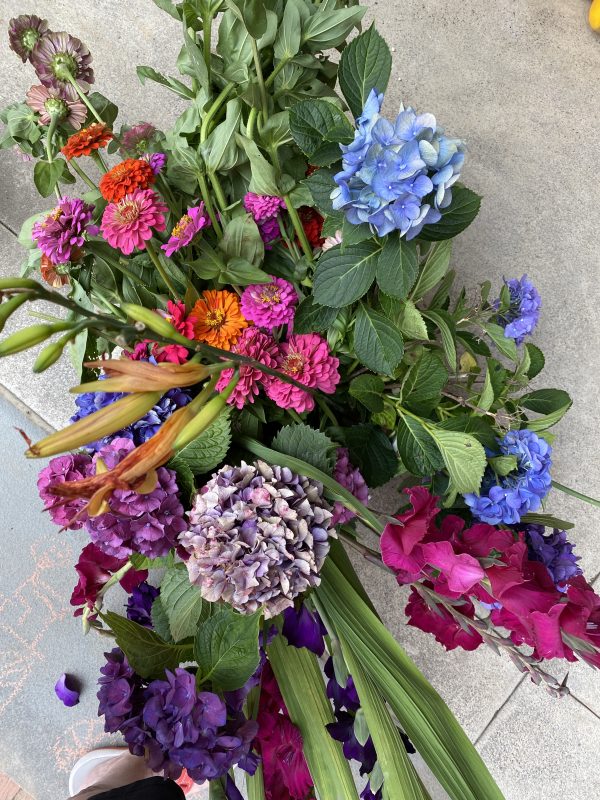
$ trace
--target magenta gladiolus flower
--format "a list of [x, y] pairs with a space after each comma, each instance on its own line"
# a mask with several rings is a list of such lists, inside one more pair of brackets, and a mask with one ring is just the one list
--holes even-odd
[[247, 212], [251, 214], [255, 222], [260, 225], [266, 221], [276, 217], [281, 210], [286, 208], [285, 202], [281, 197], [265, 195], [260, 195], [250, 192], [245, 195], [243, 203]]
[[169, 241], [161, 247], [169, 257], [175, 252], [190, 244], [199, 232], [211, 224], [210, 218], [206, 212], [204, 202], [201, 202], [199, 206], [188, 209], [186, 214], [182, 217], [173, 229]]
[[65, 121], [76, 129], [80, 129], [87, 117], [87, 109], [81, 101], [72, 86], [48, 87], [41, 85], [34, 85], [26, 92], [26, 103], [34, 111], [40, 115], [39, 120], [41, 124], [48, 125], [53, 115], [57, 116], [60, 121]]
[[[316, 334], [301, 334], [291, 336], [287, 342], [281, 345], [277, 359], [278, 369], [308, 387], [332, 394], [340, 379], [338, 370], [339, 360], [330, 354], [329, 347], [326, 341]], [[315, 401], [311, 394], [290, 383], [275, 378], [267, 385], [267, 395], [282, 408], [291, 408], [300, 413], [314, 409]]]
[[[468, 651], [476, 650], [483, 641], [478, 632], [472, 629], [464, 630], [453, 616], [443, 607], [437, 606], [435, 610], [430, 609], [416, 589], [412, 588], [405, 612], [408, 617], [408, 624], [428, 633], [434, 634], [436, 640], [448, 650], [460, 647]], [[467, 600], [457, 608], [460, 613], [470, 618], [474, 618], [474, 605]]]
[[297, 295], [293, 285], [284, 279], [272, 276], [272, 282], [263, 284], [256, 284], [246, 287], [241, 297], [240, 305], [243, 316], [257, 326], [272, 330], [280, 325], [289, 324], [293, 321], [295, 307], [298, 301]]
[[94, 206], [84, 203], [80, 198], [63, 197], [55, 209], [46, 216], [44, 220], [35, 224], [33, 228], [32, 235], [42, 253], [55, 265], [71, 261], [77, 249], [84, 245], [86, 233], [96, 234], [97, 230], [96, 226], [89, 226]]
[[161, 201], [156, 193], [149, 189], [136, 189], [116, 203], [109, 203], [105, 209], [102, 219], [101, 226], [102, 234], [111, 246], [127, 255], [131, 254], [135, 248], [145, 249], [147, 240], [152, 238], [154, 231], [162, 231], [166, 228], [165, 215], [168, 209], [166, 205]]
[[69, 76], [75, 79], [83, 90], [87, 90], [90, 84], [94, 83], [94, 75], [91, 66], [92, 59], [88, 49], [81, 41], [65, 32], [49, 32], [39, 40], [31, 52], [30, 60], [42, 84], [49, 87], [69, 84]]
[[[278, 365], [276, 359], [278, 348], [277, 344], [273, 338], [254, 327], [250, 327], [243, 330], [237, 342], [232, 348], [232, 352], [250, 357], [266, 366], [274, 368]], [[268, 384], [272, 377], [251, 366], [241, 365], [239, 369], [239, 381], [228, 400], [229, 404], [235, 405], [240, 410], [247, 403], [253, 403], [259, 392], [260, 386]], [[232, 377], [234, 368], [223, 370], [216, 385], [216, 390], [220, 392], [225, 389]]]

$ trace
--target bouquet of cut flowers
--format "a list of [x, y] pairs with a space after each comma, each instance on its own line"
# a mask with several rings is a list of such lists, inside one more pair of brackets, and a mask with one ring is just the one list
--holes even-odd
[[[81, 552], [71, 603], [87, 630], [112, 638], [99, 679], [99, 708], [107, 731], [121, 733], [132, 753], [143, 756], [156, 773], [210, 783], [211, 798], [284, 800], [427, 799], [428, 795], [408, 755], [417, 750], [453, 800], [490, 800], [503, 797], [478, 754], [442, 700], [382, 624], [346, 553], [350, 549], [411, 587], [406, 612], [409, 624], [433, 635], [445, 648], [472, 650], [484, 643], [507, 654], [519, 669], [557, 695], [568, 691], [543, 669], [544, 659], [560, 658], [600, 666], [600, 600], [582, 574], [567, 533], [572, 526], [547, 512], [552, 487], [595, 502], [551, 479], [553, 428], [572, 404], [565, 390], [529, 387], [545, 366], [542, 351], [529, 341], [540, 315], [540, 296], [526, 275], [467, 293], [450, 267], [452, 242], [477, 216], [481, 199], [460, 182], [466, 151], [464, 142], [445, 133], [433, 115], [402, 106], [394, 120], [381, 113], [391, 67], [391, 51], [373, 26], [360, 32], [365, 9], [351, 0], [153, 0], [182, 26], [177, 78], [140, 66], [140, 82], [155, 81], [188, 104], [169, 132], [145, 122], [117, 125], [117, 106], [95, 90], [90, 52], [80, 40], [31, 14], [9, 22], [9, 45], [37, 74], [25, 100], [3, 110], [1, 147], [15, 147], [32, 161], [35, 186], [55, 207], [24, 222], [20, 237], [28, 252], [20, 277], [0, 280], [1, 357], [43, 344], [32, 369], [41, 373], [68, 352], [79, 375], [71, 425], [28, 447], [27, 457], [48, 459], [37, 484], [45, 508], [62, 531], [85, 529], [91, 539]], [[399, 478], [398, 513], [389, 517], [370, 508], [370, 491]], [[17, 330], [13, 313], [36, 300], [56, 305], [56, 316]], [[106, 609], [106, 594], [118, 583], [129, 593], [125, 616]], [[349, 764], [354, 760], [363, 777], [358, 789]], [[246, 772], [244, 789], [233, 766]]]

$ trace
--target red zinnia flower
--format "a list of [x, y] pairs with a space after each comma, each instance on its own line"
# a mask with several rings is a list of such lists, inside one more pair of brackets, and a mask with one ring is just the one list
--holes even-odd
[[313, 208], [304, 206], [299, 209], [299, 214], [305, 233], [312, 248], [320, 248], [324, 242], [322, 235], [322, 231], [324, 220], [320, 213]]
[[155, 175], [149, 163], [141, 159], [127, 159], [114, 167], [102, 177], [99, 183], [99, 188], [103, 197], [110, 202], [116, 203], [137, 189], [147, 189], [155, 180]]
[[95, 122], [85, 128], [70, 136], [66, 143], [61, 149], [67, 160], [83, 156], [89, 156], [93, 151], [106, 146], [113, 137], [113, 134], [106, 124]]

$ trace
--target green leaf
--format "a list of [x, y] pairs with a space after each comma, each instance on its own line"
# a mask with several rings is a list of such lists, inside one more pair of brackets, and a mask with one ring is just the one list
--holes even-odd
[[334, 213], [330, 196], [335, 187], [333, 179], [336, 170], [321, 168], [314, 172], [302, 182], [309, 189], [317, 207], [324, 215], [328, 216]]
[[461, 414], [449, 418], [441, 422], [436, 423], [437, 428], [447, 430], [458, 431], [473, 435], [481, 444], [490, 449], [494, 449], [497, 445], [496, 431], [487, 417], [472, 416], [469, 414]]
[[271, 447], [280, 452], [303, 460], [326, 473], [331, 473], [333, 465], [333, 452], [335, 446], [329, 437], [320, 431], [316, 430], [305, 424], [293, 424], [282, 427], [273, 440]]
[[370, 288], [375, 278], [377, 257], [380, 251], [379, 246], [373, 242], [365, 242], [343, 252], [339, 246], [332, 248], [324, 253], [318, 262], [314, 279], [314, 293], [315, 301], [322, 305], [337, 308], [341, 308], [351, 304], [362, 297]]
[[343, 51], [339, 68], [339, 81], [342, 92], [355, 118], [361, 114], [371, 90], [376, 89], [378, 93], [385, 93], [389, 81], [392, 63], [391, 55], [388, 45], [372, 24], [369, 29], [354, 39]]
[[515, 340], [505, 336], [504, 329], [500, 326], [491, 322], [481, 325], [495, 344], [499, 351], [514, 362], [518, 362], [518, 352]]
[[153, 601], [151, 612], [152, 627], [157, 634], [165, 641], [169, 643], [173, 643], [168, 618], [164, 609], [160, 595]]
[[481, 197], [466, 187], [457, 185], [452, 188], [452, 202], [447, 208], [442, 210], [442, 219], [436, 223], [424, 226], [419, 236], [422, 241], [437, 241], [450, 239], [456, 236], [468, 227], [478, 214], [481, 202]]
[[495, 398], [489, 370], [486, 370], [484, 385], [480, 395], [477, 401], [477, 407], [482, 410], [474, 413], [478, 414], [482, 414], [481, 413], [489, 410], [492, 405]]
[[337, 316], [337, 309], [326, 306], [321, 306], [316, 303], [312, 295], [303, 300], [297, 308], [294, 320], [294, 332], [300, 334], [327, 331]]
[[474, 437], [468, 434], [444, 430], [433, 426], [428, 426], [428, 430], [440, 451], [454, 487], [459, 493], [479, 492], [481, 483], [487, 462], [484, 448]]
[[133, 553], [128, 557], [135, 570], [144, 570], [169, 568], [174, 565], [174, 558], [173, 551], [170, 551], [168, 555], [151, 559], [138, 553]]
[[191, 660], [193, 653], [192, 645], [177, 645], [165, 641], [155, 632], [123, 617], [113, 612], [109, 611], [100, 615], [102, 619], [114, 633], [117, 645], [122, 649], [133, 669], [144, 678], [164, 678], [165, 669], [173, 670], [183, 662]]
[[61, 158], [51, 162], [41, 160], [37, 161], [34, 168], [34, 183], [39, 193], [42, 197], [48, 197], [54, 190], [63, 172], [64, 162]]
[[35, 112], [25, 103], [20, 103], [6, 109], [6, 121], [9, 134], [16, 139], [21, 140], [25, 140], [33, 144], [41, 138], [41, 129], [38, 123], [38, 118]]
[[396, 233], [392, 233], [386, 237], [385, 243], [377, 262], [376, 278], [379, 288], [387, 295], [403, 300], [407, 297], [410, 290], [414, 284], [418, 273], [418, 264], [416, 246], [413, 242], [407, 242]]
[[[99, 92], [96, 91], [88, 94], [87, 98], [102, 119], [109, 127], [113, 126], [118, 115], [118, 107], [106, 97]], [[94, 122], [96, 121], [93, 116], [90, 121]]]
[[229, 260], [226, 267], [218, 274], [217, 281], [220, 284], [231, 284], [243, 286], [262, 283], [268, 283], [272, 280], [270, 275], [252, 264], [244, 258], [234, 257]]
[[412, 366], [404, 381], [402, 389], [402, 401], [405, 406], [416, 413], [428, 413], [439, 401], [441, 392], [448, 379], [448, 373], [441, 360], [440, 356], [429, 350], [424, 350], [418, 362]]
[[540, 389], [524, 395], [519, 399], [519, 404], [525, 408], [536, 413], [547, 415], [564, 407], [572, 404], [571, 398], [567, 392], [563, 390], [553, 389]]
[[365, 223], [358, 225], [349, 222], [344, 216], [342, 224], [342, 240], [341, 247], [343, 251], [349, 247], [353, 246], [373, 237], [373, 234], [369, 225]]
[[411, 300], [406, 300], [400, 305], [397, 323], [400, 330], [406, 339], [428, 340], [429, 337], [424, 317]]
[[[294, 105], [290, 110], [290, 129], [296, 143], [309, 159], [310, 163], [319, 166], [327, 166], [341, 158], [340, 143], [349, 143], [354, 138], [354, 130], [341, 110], [331, 103], [324, 100], [317, 99], [304, 101]], [[327, 141], [327, 135], [335, 130], [336, 141]]]
[[252, 175], [249, 188], [251, 192], [263, 195], [279, 195], [279, 191], [275, 169], [262, 154], [255, 142], [240, 134], [237, 134], [236, 138], [239, 145], [245, 152], [250, 162]]
[[199, 147], [208, 171], [212, 173], [220, 170], [224, 172], [231, 171], [236, 164], [238, 155], [236, 136], [239, 129], [241, 118], [241, 103], [238, 99], [229, 101], [226, 112], [226, 119], [215, 128], [206, 140]]
[[31, 250], [37, 250], [37, 242], [32, 237], [33, 226], [38, 222], [43, 221], [49, 212], [48, 211], [44, 211], [31, 216], [24, 221], [18, 235], [18, 241], [21, 246]]
[[188, 637], [195, 635], [203, 608], [203, 601], [198, 587], [190, 583], [187, 569], [181, 569], [177, 567], [173, 567], [166, 572], [162, 580], [160, 598], [169, 623], [170, 631], [173, 639], [176, 643]]
[[397, 445], [400, 458], [407, 469], [413, 474], [419, 476], [430, 476], [444, 467], [444, 462], [434, 440], [418, 419], [411, 416], [400, 413], [397, 431]]
[[336, 47], [345, 41], [350, 32], [360, 21], [366, 12], [366, 7], [346, 8], [330, 11], [329, 6], [323, 3], [317, 12], [310, 17], [303, 31], [303, 43], [308, 43], [314, 48], [320, 51]]
[[180, 81], [174, 78], [166, 76], [158, 72], [151, 67], [147, 66], [137, 66], [136, 71], [140, 82], [144, 85], [147, 79], [154, 81], [168, 88], [179, 96], [187, 100], [193, 100], [195, 96], [194, 92], [188, 87]]
[[228, 413], [223, 413], [199, 436], [189, 444], [178, 452], [170, 462], [175, 470], [181, 462], [188, 465], [195, 475], [204, 474], [215, 468], [225, 457], [231, 441], [231, 425]]
[[396, 368], [402, 359], [404, 352], [404, 343], [401, 335], [397, 328], [383, 315], [366, 306], [361, 305], [356, 313], [354, 333], [354, 347], [356, 355], [360, 362], [376, 373], [381, 373], [393, 377]]
[[422, 312], [424, 316], [433, 322], [440, 331], [443, 349], [451, 371], [456, 371], [457, 356], [455, 338], [455, 327], [451, 316], [446, 312], [441, 310], [431, 311]]
[[545, 365], [545, 359], [542, 351], [535, 345], [528, 343], [525, 347], [530, 357], [530, 365], [527, 374], [530, 380], [536, 377], [543, 369]]
[[334, 721], [331, 706], [326, 694], [322, 674], [316, 657], [305, 648], [300, 649], [287, 645], [282, 636], [276, 636], [268, 649], [268, 656], [292, 723], [298, 727], [302, 736], [303, 749], [318, 796], [326, 800], [357, 800], [357, 793], [349, 764], [342, 752], [341, 744], [330, 736], [326, 726]]
[[529, 524], [539, 524], [544, 526], [561, 530], [569, 530], [574, 528], [575, 524], [550, 515], [544, 514], [530, 513], [525, 515], [521, 518], [521, 522]]
[[172, 17], [178, 21], [180, 21], [181, 18], [178, 10], [171, 0], [152, 0], [156, 6], [167, 13]]
[[496, 474], [502, 477], [517, 469], [517, 460], [516, 456], [498, 456], [489, 459], [489, 463]]
[[198, 664], [198, 684], [210, 681], [212, 685], [222, 691], [232, 691], [242, 687], [258, 666], [259, 660], [258, 634], [262, 615], [261, 610], [251, 615], [238, 614], [229, 606], [222, 606], [199, 627], [194, 644], [194, 657]]
[[301, 44], [301, 20], [299, 10], [295, 2], [286, 2], [283, 17], [278, 32], [274, 47], [274, 55], [276, 59], [284, 60], [289, 60], [299, 52]]
[[227, 6], [235, 13], [240, 16], [251, 36], [255, 39], [259, 39], [265, 32], [267, 28], [267, 19], [265, 3], [261, 0], [226, 0]]
[[358, 401], [372, 412], [377, 413], [383, 411], [384, 407], [383, 395], [385, 388], [384, 382], [378, 376], [365, 374], [355, 378], [350, 382], [349, 392], [351, 396], [355, 397]]
[[261, 264], [264, 257], [264, 245], [257, 225], [249, 214], [244, 214], [233, 218], [224, 228], [223, 237], [219, 243], [219, 248], [224, 252], [228, 259], [241, 258], [255, 266]]
[[349, 428], [334, 428], [330, 431], [334, 437], [340, 440], [349, 450], [351, 462], [360, 469], [366, 482], [370, 487], [375, 488], [386, 483], [396, 475], [398, 467], [398, 458], [386, 434], [377, 426], [367, 423], [361, 423]]
[[416, 283], [411, 293], [411, 299], [416, 302], [423, 297], [440, 282], [448, 270], [451, 254], [452, 243], [448, 241], [443, 241], [438, 244], [433, 245], [427, 256]]

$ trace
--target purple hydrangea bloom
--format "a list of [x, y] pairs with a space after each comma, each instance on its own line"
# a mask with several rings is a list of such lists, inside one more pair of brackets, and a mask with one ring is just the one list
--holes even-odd
[[246, 211], [251, 214], [255, 222], [259, 225], [278, 216], [280, 211], [286, 208], [285, 202], [282, 197], [255, 194], [250, 192], [245, 195], [243, 202]]
[[530, 560], [541, 562], [545, 565], [558, 588], [564, 587], [571, 578], [584, 573], [577, 563], [581, 558], [573, 553], [574, 545], [568, 541], [566, 531], [556, 529], [546, 535], [544, 526], [540, 525], [529, 524], [519, 528], [526, 533], [526, 540]]
[[191, 583], [199, 586], [202, 596], [210, 602], [225, 601], [242, 613], [252, 613], [262, 607], [267, 618], [277, 615], [293, 605], [294, 597], [319, 584], [319, 572], [329, 549], [329, 539], [332, 514], [324, 498], [322, 485], [311, 479], [297, 475], [289, 469], [257, 461], [250, 465], [243, 462], [237, 467], [223, 466], [196, 496], [190, 514], [190, 528], [180, 536], [180, 543], [190, 556], [187, 562]]
[[[345, 488], [363, 504], [367, 504], [369, 499], [369, 489], [360, 471], [352, 465], [349, 459], [349, 452], [347, 448], [338, 448], [336, 456], [336, 464], [334, 469], [333, 478]], [[341, 524], [348, 522], [356, 516], [355, 513], [348, 509], [340, 502], [336, 501], [334, 504], [332, 521], [334, 525]]]
[[66, 529], [77, 530], [84, 526], [85, 517], [72, 521], [85, 506], [87, 501], [81, 498], [65, 499], [51, 493], [50, 489], [60, 483], [82, 480], [94, 474], [92, 460], [89, 455], [76, 453], [59, 456], [52, 459], [49, 463], [39, 474], [37, 484], [40, 496], [54, 523]]
[[25, 62], [30, 58], [32, 50], [40, 39], [49, 33], [47, 20], [44, 20], [35, 15], [21, 15], [10, 20], [8, 25], [9, 47]]
[[[505, 337], [514, 339], [517, 344], [521, 344], [527, 336], [531, 335], [536, 327], [539, 320], [541, 304], [541, 296], [535, 287], [524, 274], [521, 279], [512, 279], [504, 282], [510, 291], [510, 305], [508, 309], [497, 317], [497, 321], [504, 329]], [[501, 300], [497, 300], [494, 305], [498, 308]]]
[[293, 320], [296, 306], [298, 302], [298, 296], [293, 285], [285, 279], [271, 276], [272, 279], [270, 283], [248, 285], [243, 291], [240, 302], [241, 311], [244, 318], [257, 326], [271, 330], [285, 324], [290, 324]]
[[164, 169], [167, 161], [167, 154], [160, 152], [154, 153], [146, 153], [140, 158], [148, 162], [153, 171], [156, 176]]
[[30, 59], [41, 83], [48, 87], [69, 84], [68, 75], [72, 76], [85, 92], [94, 81], [94, 75], [91, 66], [92, 59], [88, 49], [81, 41], [65, 32], [49, 32], [39, 40], [31, 52]]
[[484, 476], [479, 494], [465, 494], [464, 499], [475, 517], [491, 525], [503, 524], [508, 525], [516, 525], [525, 514], [537, 511], [551, 487], [551, 479], [550, 472], [552, 447], [534, 432], [526, 430], [510, 431], [498, 442], [500, 455], [506, 456], [515, 455], [517, 462], [516, 470], [503, 477], [498, 477], [489, 466]]
[[319, 615], [310, 611], [302, 602], [297, 610], [294, 606], [286, 608], [284, 612], [282, 632], [289, 644], [297, 648], [307, 648], [318, 656], [322, 656], [325, 648], [324, 636], [328, 635]]
[[96, 226], [89, 226], [95, 206], [86, 204], [80, 198], [63, 197], [55, 208], [43, 220], [38, 222], [33, 226], [32, 235], [42, 253], [55, 265], [71, 261], [76, 250], [84, 245], [86, 233], [96, 234], [97, 230]]
[[151, 618], [152, 605], [160, 593], [160, 589], [153, 586], [146, 581], [142, 581], [138, 586], [134, 587], [128, 599], [126, 606], [126, 614], [128, 619], [148, 628], [152, 628], [152, 616]]
[[98, 714], [105, 717], [104, 728], [106, 732], [114, 733], [120, 730], [124, 723], [131, 718], [137, 704], [141, 699], [141, 681], [130, 666], [124, 653], [118, 648], [114, 648], [110, 653], [105, 653], [106, 663], [100, 670], [102, 676], [98, 681], [100, 688], [97, 694], [99, 705]]
[[344, 211], [347, 219], [353, 224], [368, 223], [378, 236], [385, 236], [395, 229], [408, 239], [416, 238], [425, 224], [437, 223], [441, 218], [441, 211], [450, 205], [452, 198], [451, 186], [459, 179], [464, 159], [464, 142], [446, 137], [432, 114], [417, 114], [413, 109], [401, 107], [399, 115], [393, 124], [380, 115], [384, 96], [373, 89], [358, 120], [354, 141], [348, 145], [340, 145], [343, 155], [342, 170], [333, 177], [337, 187], [331, 194], [334, 209]]
[[[178, 535], [187, 528], [183, 507], [180, 500], [175, 471], [161, 466], [157, 471], [157, 487], [149, 494], [140, 494], [132, 490], [115, 490], [107, 503], [111, 511], [86, 519], [86, 527], [94, 544], [106, 553], [121, 559], [136, 551], [152, 559], [163, 556], [176, 546]], [[94, 460], [100, 457], [109, 470], [114, 468], [135, 446], [128, 438], [117, 438], [99, 450]]]

